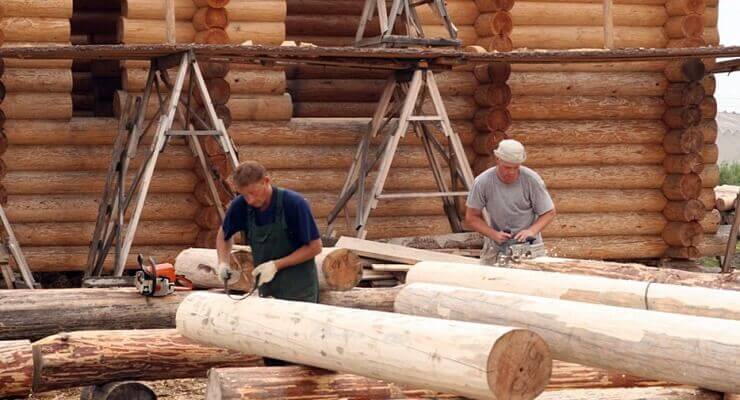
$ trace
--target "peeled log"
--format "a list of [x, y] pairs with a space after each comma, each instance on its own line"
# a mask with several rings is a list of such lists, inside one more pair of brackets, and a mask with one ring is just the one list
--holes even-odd
[[[537, 169], [537, 173], [541, 176], [547, 185], [548, 189], [601, 189], [605, 188], [622, 189], [645, 189], [660, 188], [667, 176], [662, 166], [655, 166], [647, 165], [641, 166], [621, 165], [619, 166], [591, 166], [569, 167], [562, 166], [556, 167], [542, 167]], [[700, 190], [702, 182], [697, 182]]]
[[11, 340], [9, 341], [0, 341], [0, 398], [15, 398], [20, 397], [25, 398], [30, 395], [34, 376], [34, 364], [32, 348], [29, 340]]
[[667, 79], [671, 82], [684, 82], [699, 81], [705, 75], [705, 65], [699, 58], [691, 58], [686, 60], [678, 60], [669, 62], [666, 66], [664, 72]]
[[43, 93], [54, 92], [70, 93], [73, 87], [72, 80], [72, 71], [60, 69], [31, 69], [9, 68], [5, 69], [4, 74], [0, 66], [0, 76], [2, 76], [2, 83], [8, 92], [39, 92]]
[[[122, 11], [121, 15], [130, 19], [137, 19], [164, 20], [166, 15], [165, 6], [166, 2], [154, 2], [146, 0], [126, 0], [121, 2]], [[175, 14], [176, 20], [183, 21], [191, 21], [197, 9], [192, 0], [174, 0]]]
[[285, 1], [266, 0], [254, 1], [238, 1], [230, 2], [225, 8], [228, 12], [230, 21], [259, 22], [282, 22], [286, 21], [287, 11], [287, 6]]
[[671, 174], [666, 176], [662, 186], [663, 194], [670, 200], [686, 200], [698, 198], [702, 187], [702, 180], [699, 175], [693, 174]]
[[664, 216], [670, 221], [681, 221], [686, 222], [702, 220], [706, 214], [706, 211], [703, 203], [696, 199], [692, 199], [685, 201], [672, 201], [667, 203], [666, 207], [663, 211]]
[[669, 84], [661, 72], [580, 72], [576, 71], [566, 72], [516, 72], [512, 73], [510, 79], [506, 82], [511, 88], [513, 94], [517, 96], [524, 95], [561, 95], [610, 96], [662, 96]]
[[506, 131], [512, 123], [512, 118], [511, 114], [507, 108], [483, 108], [475, 112], [473, 119], [474, 126], [479, 131]]
[[658, 97], [637, 96], [623, 97], [593, 96], [514, 96], [508, 108], [514, 119], [552, 120], [605, 119], [659, 119], [666, 110], [664, 100]]
[[705, 317], [740, 320], [740, 292], [713, 289], [604, 278], [591, 276], [573, 275], [536, 271], [529, 271], [469, 264], [424, 261], [416, 264], [411, 268], [406, 277], [407, 284], [421, 282], [519, 294], [645, 310], [660, 311]]
[[215, 8], [205, 7], [203, 8], [197, 9], [193, 16], [192, 21], [195, 30], [201, 31], [213, 28], [220, 28], [224, 29], [229, 23], [229, 16], [225, 8]]
[[[602, 26], [604, 19], [603, 13], [604, 9], [603, 5], [596, 1], [590, 3], [578, 2], [525, 1], [519, 1], [511, 11], [514, 27], [538, 25], [590, 26]], [[622, 4], [615, 2], [612, 9], [612, 16], [615, 26], [631, 26], [656, 27], [663, 26], [668, 18], [663, 4]]]
[[691, 83], [672, 83], [668, 85], [665, 91], [664, 98], [667, 106], [672, 107], [676, 107], [698, 105], [704, 100], [705, 96], [704, 88], [699, 82], [693, 82]]
[[231, 43], [241, 43], [250, 39], [254, 44], [273, 45], [279, 45], [286, 39], [285, 26], [285, 22], [242, 22], [232, 20], [226, 28], [226, 32]]
[[193, 2], [196, 6], [197, 7], [207, 7], [205, 6], [216, 8], [222, 8], [227, 6], [230, 2], [230, 0], [193, 0]]
[[[224, 296], [207, 293], [194, 293], [181, 304], [177, 316], [178, 332], [188, 337], [241, 351], [334, 370], [472, 397], [493, 399], [513, 396], [531, 400], [543, 391], [550, 376], [551, 360], [546, 346], [540, 338], [527, 331], [501, 327], [405, 316], [386, 313], [338, 308], [314, 304], [254, 298], [235, 303]], [[390, 341], [387, 336], [405, 337], [408, 329], [418, 332], [428, 332], [427, 340], [414, 339], [413, 349], [404, 341]], [[206, 315], [215, 315], [223, 311], [232, 316], [229, 323]], [[322, 339], [311, 334], [319, 328], [333, 333]], [[399, 374], [398, 365], [404, 365], [403, 374]], [[367, 349], [377, 348], [368, 356]], [[266, 325], [264, 318], [272, 322]], [[206, 318], [208, 325], [201, 323]]]
[[662, 257], [668, 247], [661, 237], [656, 235], [644, 236], [624, 235], [616, 236], [588, 237], [546, 238], [545, 243], [548, 254], [559, 257], [604, 260], [645, 259]]
[[560, 121], [554, 120], [543, 121], [531, 120], [517, 120], [512, 122], [511, 127], [505, 132], [512, 138], [521, 141], [525, 146], [534, 145], [581, 145], [585, 143], [592, 144], [661, 144], [666, 134], [666, 127], [661, 121], [653, 120], [621, 120], [617, 121], [597, 120]]
[[[515, 48], [546, 49], [597, 48], [604, 48], [603, 28], [599, 26], [521, 26], [517, 25], [510, 35]], [[614, 26], [614, 43], [616, 47], [635, 48], [639, 47], [654, 48], [662, 48], [666, 46], [667, 38], [662, 27]]]
[[[377, 107], [377, 103], [373, 102], [295, 102], [293, 110], [293, 117], [371, 117]], [[473, 118], [478, 108], [473, 96], [446, 96], [443, 101], [450, 120], [468, 120]], [[427, 98], [422, 109], [423, 113], [429, 114], [434, 111], [431, 104]], [[235, 100], [233, 97], [229, 105], [231, 108]], [[236, 112], [232, 108], [232, 113]]]
[[32, 345], [35, 357], [37, 359], [33, 391], [38, 392], [103, 383], [120, 380], [154, 380], [204, 377], [210, 368], [234, 366], [253, 366], [261, 364], [262, 358], [216, 347], [199, 344], [181, 336], [173, 329], [149, 329], [145, 330], [99, 330], [61, 333], [41, 339]]
[[[344, 249], [324, 248], [320, 255], [316, 257], [316, 261], [320, 290], [337, 290], [342, 291], [351, 290], [359, 283], [362, 273], [362, 265], [359, 258], [354, 252]], [[217, 269], [218, 259], [216, 249], [191, 248], [181, 252], [175, 261], [175, 267], [178, 272], [183, 274], [198, 287], [207, 288], [223, 288], [223, 281], [219, 278]], [[240, 251], [233, 255], [232, 265], [235, 274], [229, 282], [230, 287], [237, 290], [248, 291], [252, 288], [253, 283], [251, 272], [254, 266], [250, 256], [240, 256], [244, 253]], [[251, 255], [251, 251], [245, 248], [246, 254]]]
[[289, 94], [281, 95], [236, 95], [232, 96], [228, 104], [229, 109], [233, 120], [289, 120], [293, 113], [293, 106], [291, 98]]
[[692, 272], [675, 269], [649, 267], [642, 264], [606, 262], [593, 260], [582, 260], [546, 257], [541, 257], [530, 260], [524, 260], [513, 265], [513, 268], [540, 271], [545, 271], [569, 274], [577, 274], [616, 279], [621, 279], [677, 285], [705, 287], [709, 288], [740, 291], [740, 274], [734, 273], [728, 274], [702, 273]]
[[510, 87], [506, 85], [480, 85], [475, 92], [475, 99], [478, 104], [485, 107], [490, 107], [494, 106], [501, 107], [506, 107], [511, 100], [512, 93]]
[[40, 2], [24, 0], [3, 0], [1, 15], [5, 17], [29, 17], [70, 18], [73, 13], [73, 5], [72, 0], [48, 0]]
[[[527, 157], [526, 164], [531, 167], [551, 166], [600, 165], [658, 165], [663, 161], [666, 165], [666, 156], [662, 146], [637, 144], [633, 145], [624, 145], [620, 144], [610, 145], [571, 144], [567, 145], [536, 145], [532, 144], [527, 146]], [[699, 168], [694, 164], [688, 162], [691, 160], [671, 160], [669, 165], [683, 168], [687, 165], [694, 169]], [[700, 166], [702, 161], [700, 156], [696, 154]]]
[[[80, 246], [88, 244], [95, 228], [95, 222], [60, 222], [52, 223], [47, 221], [39, 223], [26, 223], [14, 224], [13, 228], [20, 244], [24, 246]], [[168, 221], [140, 221], [134, 243], [141, 245], [189, 245], [195, 241], [199, 228], [192, 220], [172, 220]]]
[[[44, 172], [35, 172], [11, 171], [3, 179], [3, 184], [10, 194], [68, 194], [91, 193], [98, 195], [102, 192], [105, 182], [105, 174], [101, 172], [73, 172], [69, 171], [59, 172], [48, 171]], [[156, 171], [149, 190], [153, 193], [191, 193], [198, 181], [197, 177], [192, 171], [178, 170]], [[133, 179], [133, 173], [126, 178]]]
[[473, 43], [484, 48], [485, 50], [490, 51], [506, 52], [510, 51], [514, 49], [514, 45], [511, 39], [508, 35], [502, 34], [492, 35], [494, 36], [483, 37], [478, 39]]
[[36, 119], [39, 115], [43, 115], [44, 119], [53, 120], [69, 120], [72, 116], [72, 96], [68, 93], [37, 93], [17, 92], [15, 93], [8, 93], [2, 103], [2, 109], [7, 119]]
[[[120, 27], [118, 31], [119, 35], [119, 42], [126, 44], [157, 44], [166, 43], [166, 25], [159, 20], [131, 19], [122, 17], [119, 23]], [[194, 42], [195, 36], [195, 29], [190, 21], [176, 21], [175, 26], [176, 43], [190, 43]]]
[[230, 43], [230, 39], [228, 33], [224, 29], [220, 28], [211, 28], [206, 30], [196, 32], [193, 37], [193, 41], [198, 44], [225, 44]]
[[590, 400], [594, 399], [607, 400], [720, 400], [721, 394], [714, 392], [693, 388], [656, 387], [652, 388], [623, 388], [601, 389], [574, 389], [553, 391], [544, 393], [538, 400]]
[[476, 0], [475, 3], [481, 12], [509, 11], [514, 7], [514, 0]]
[[68, 43], [70, 40], [70, 24], [69, 19], [63, 18], [37, 18], [23, 16], [25, 17], [0, 17], [0, 29], [3, 33], [7, 42], [43, 42]]
[[[632, 375], [703, 387], [714, 390], [734, 392], [740, 390], [740, 367], [732, 361], [740, 357], [740, 337], [734, 333], [740, 328], [740, 321], [724, 320], [642, 310], [636, 310], [570, 301], [556, 300], [539, 297], [428, 284], [413, 283], [404, 287], [396, 298], [395, 311], [405, 314], [508, 326], [521, 326], [540, 334], [550, 346], [554, 358], [585, 365], [621, 371]], [[718, 368], [735, 378], [724, 379], [715, 373]], [[697, 346], [703, 350], [697, 354]]]

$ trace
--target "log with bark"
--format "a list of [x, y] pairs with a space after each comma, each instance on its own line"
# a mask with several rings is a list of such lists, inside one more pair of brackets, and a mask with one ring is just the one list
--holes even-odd
[[[718, 391], [733, 392], [740, 390], [740, 366], [733, 362], [740, 356], [740, 337], [734, 333], [740, 328], [740, 321], [717, 319], [606, 306], [574, 301], [553, 300], [548, 298], [439, 285], [413, 283], [403, 288], [396, 298], [395, 311], [406, 314], [490, 324], [522, 327], [539, 333], [550, 347], [555, 359], [624, 372], [632, 375], [703, 387]], [[717, 376], [716, 370], [722, 370], [726, 376]]]
[[242, 367], [260, 365], [262, 358], [218, 347], [200, 344], [179, 335], [175, 329], [144, 329], [142, 330], [102, 330], [71, 332], [66, 332], [47, 337], [32, 344], [35, 362], [33, 391], [38, 392], [94, 384], [99, 384], [120, 380], [154, 380], [205, 377], [210, 368], [217, 367], [238, 366]]
[[[189, 338], [254, 354], [406, 384], [477, 398], [512, 398], [533, 399], [545, 388], [551, 371], [551, 360], [546, 346], [539, 337], [528, 331], [477, 324], [430, 319], [370, 311], [346, 309], [313, 304], [254, 298], [235, 303], [226, 297], [207, 293], [195, 293], [180, 305], [177, 316], [178, 332]], [[229, 322], [217, 317], [221, 311], [230, 314]], [[415, 332], [425, 332], [424, 338], [406, 333], [410, 328]], [[321, 338], [311, 333], [324, 330]], [[398, 363], [406, 366], [399, 374]]]
[[[362, 276], [362, 265], [358, 256], [353, 251], [339, 248], [324, 248], [321, 254], [316, 257], [317, 272], [319, 277], [319, 290], [338, 290], [343, 291], [350, 290], [358, 284]], [[191, 248], [181, 252], [175, 261], [175, 267], [178, 272], [184, 275], [198, 287], [205, 288], [223, 288], [223, 281], [219, 278], [217, 269], [218, 259], [216, 249]], [[229, 281], [229, 287], [237, 290], [248, 291], [253, 287], [253, 281], [251, 273], [254, 267], [249, 246], [236, 246], [232, 254], [232, 266], [235, 266], [234, 275]]]
[[434, 262], [420, 262], [412, 267], [406, 277], [406, 283], [422, 282], [457, 286], [485, 290], [496, 290], [506, 292], [623, 307], [685, 314], [699, 316], [740, 320], [740, 293], [733, 291], [614, 279], [590, 276], [561, 274], [549, 272], [516, 270], [512, 269], [477, 265]]
[[30, 341], [26, 340], [5, 340], [0, 342], [0, 398], [16, 398], [20, 397], [24, 398], [31, 393], [34, 376], [34, 365], [33, 352]]
[[[107, 330], [132, 329], [173, 328], [176, 310], [180, 303], [189, 292], [177, 291], [172, 295], [162, 298], [150, 298], [142, 296], [132, 288], [98, 289], [84, 288], [80, 289], [17, 290], [0, 292], [3, 309], [0, 313], [0, 340], [28, 339], [35, 340], [64, 331], [105, 329]], [[392, 312], [397, 288], [356, 288], [348, 291], [328, 291], [320, 292], [319, 301], [325, 305]]]

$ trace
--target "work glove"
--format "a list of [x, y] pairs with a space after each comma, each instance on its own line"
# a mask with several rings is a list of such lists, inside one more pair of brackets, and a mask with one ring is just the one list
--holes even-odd
[[258, 265], [252, 272], [253, 279], [257, 279], [257, 285], [258, 287], [273, 280], [277, 272], [277, 266], [274, 261], [269, 261]]
[[222, 262], [223, 263], [219, 263], [217, 269], [218, 275], [221, 281], [230, 281], [233, 275], [233, 272], [228, 263]]

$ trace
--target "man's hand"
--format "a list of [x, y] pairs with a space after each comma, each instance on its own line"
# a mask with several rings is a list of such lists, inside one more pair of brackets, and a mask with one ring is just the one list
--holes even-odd
[[257, 281], [257, 285], [258, 287], [273, 280], [277, 272], [277, 264], [273, 261], [269, 261], [259, 265], [253, 270], [252, 275]]
[[529, 228], [520, 231], [516, 234], [515, 239], [519, 242], [525, 242], [528, 237], [536, 237], [537, 234], [533, 229]]
[[493, 240], [498, 244], [501, 244], [511, 238], [511, 234], [506, 232], [498, 231], [494, 230], [490, 237]]
[[217, 270], [219, 278], [223, 281], [227, 281], [230, 280], [233, 275], [233, 273], [228, 263], [219, 263]]

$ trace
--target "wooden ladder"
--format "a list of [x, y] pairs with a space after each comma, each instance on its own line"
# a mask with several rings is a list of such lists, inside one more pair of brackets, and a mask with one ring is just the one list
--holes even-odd
[[[423, 65], [413, 70], [397, 72], [388, 78], [378, 106], [371, 121], [369, 130], [363, 135], [336, 205], [328, 217], [328, 235], [333, 237], [336, 218], [344, 210], [349, 225], [348, 203], [354, 195], [358, 195], [355, 224], [353, 228], [358, 238], [366, 238], [366, 226], [372, 209], [376, 208], [380, 200], [426, 197], [442, 197], [445, 212], [454, 232], [462, 232], [462, 219], [458, 211], [457, 197], [466, 196], [473, 182], [474, 177], [466, 156], [461, 140], [452, 128], [432, 71]], [[401, 139], [405, 136], [410, 125], [421, 140], [439, 192], [383, 193], [383, 189]], [[460, 192], [449, 189], [440, 160], [445, 162], [451, 174], [451, 188], [456, 188], [460, 182], [465, 190]], [[432, 128], [434, 124], [438, 125], [448, 142], [447, 148], [438, 140]], [[366, 182], [369, 174], [377, 167], [377, 175], [370, 191], [366, 192]], [[434, 110], [434, 114], [424, 115], [420, 109], [428, 97]], [[370, 147], [372, 140], [380, 134], [383, 138], [376, 154], [372, 154]], [[385, 129], [395, 120], [396, 129]]]
[[[108, 172], [89, 253], [86, 277], [100, 276], [110, 249], [115, 247], [113, 276], [122, 276], [131, 248], [159, 155], [164, 151], [169, 140], [174, 137], [184, 137], [203, 171], [214, 204], [223, 220], [224, 210], [218, 193], [220, 189], [232, 194], [228, 186], [204, 153], [200, 139], [210, 136], [216, 140], [233, 169], [238, 165], [238, 155], [222, 121], [217, 115], [208, 92], [201, 70], [192, 51], [152, 59], [143, 96], [132, 101], [128, 98], [121, 116], [118, 136], [114, 144], [111, 163]], [[141, 140], [152, 128], [151, 122], [145, 127], [147, 104], [154, 93], [159, 101], [159, 107], [152, 121], [157, 120], [150, 147], [130, 185], [125, 184], [131, 159], [135, 157]], [[204, 119], [191, 108], [195, 94], [199, 95], [205, 110]], [[166, 68], [179, 65], [174, 84], [170, 79]], [[125, 222], [125, 216], [133, 202], [133, 208], [129, 221]], [[160, 90], [163, 83], [170, 95], [164, 97]], [[189, 82], [187, 93], [182, 94], [186, 78]], [[176, 120], [181, 124], [181, 129], [172, 129]], [[200, 129], [193, 129], [196, 124]]]
[[13, 271], [9, 264], [9, 254], [13, 259], [18, 269], [25, 284], [25, 288], [32, 289], [40, 287], [34, 280], [32, 273], [10, 224], [6, 214], [2, 206], [0, 206], [0, 220], [5, 236], [0, 244], [0, 270], [4, 278], [5, 284], [8, 289], [14, 289], [17, 285]]
[[[370, 46], [393, 47], [422, 46], [450, 46], [459, 47], [462, 43], [457, 38], [457, 29], [454, 25], [446, 9], [444, 0], [393, 0], [389, 12], [386, 11], [386, 0], [366, 0], [364, 6], [361, 19], [355, 37], [355, 46], [360, 47]], [[426, 38], [422, 26], [421, 21], [416, 11], [416, 7], [426, 4], [430, 5], [435, 13], [441, 18], [450, 38]], [[380, 35], [372, 38], [363, 38], [367, 24], [373, 19], [376, 13], [379, 19]], [[405, 35], [394, 35], [399, 18], [404, 20]]]

